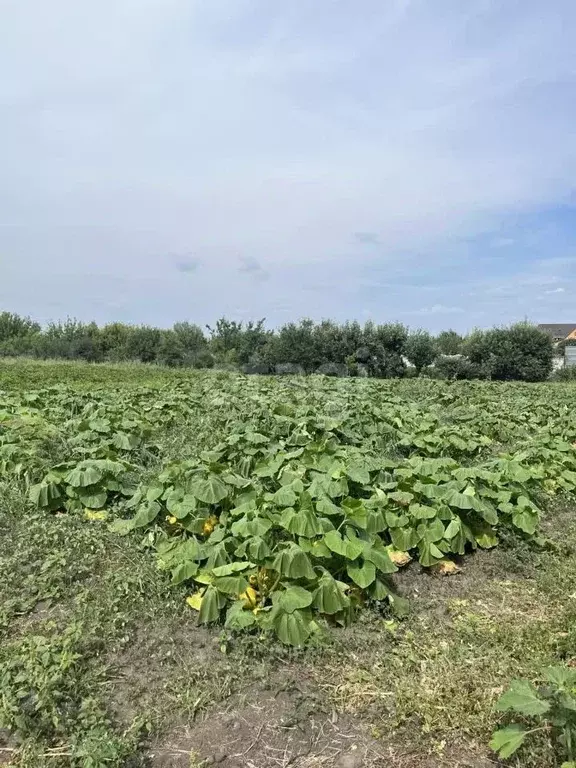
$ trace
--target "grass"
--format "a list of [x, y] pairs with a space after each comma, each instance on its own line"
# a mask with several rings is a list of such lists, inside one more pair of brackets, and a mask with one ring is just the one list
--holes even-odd
[[80, 390], [86, 390], [113, 385], [128, 388], [139, 386], [160, 387], [175, 380], [185, 380], [195, 375], [193, 369], [176, 369], [150, 364], [136, 362], [128, 363], [90, 363], [78, 361], [52, 360], [40, 360], [24, 358], [0, 358], [0, 389], [13, 390], [43, 388], [64, 383]]

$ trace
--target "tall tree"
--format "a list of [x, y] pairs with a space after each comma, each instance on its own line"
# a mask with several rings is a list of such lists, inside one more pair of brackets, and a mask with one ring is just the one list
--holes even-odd
[[408, 359], [415, 367], [418, 374], [426, 367], [433, 363], [437, 355], [436, 345], [432, 336], [426, 331], [421, 329], [409, 334], [406, 345], [406, 355]]

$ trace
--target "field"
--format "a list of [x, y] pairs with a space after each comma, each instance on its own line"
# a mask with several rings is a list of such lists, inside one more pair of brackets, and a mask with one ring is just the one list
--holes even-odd
[[[152, 366], [0, 361], [0, 765], [98, 768], [104, 766], [267, 768], [453, 767], [484, 768], [500, 764], [488, 745], [494, 729], [509, 721], [494, 705], [513, 678], [536, 679], [547, 665], [576, 665], [576, 388], [569, 384], [522, 384], [243, 376], [216, 372], [178, 372]], [[563, 759], [549, 729], [542, 729], [505, 764], [543, 768], [559, 767]]]

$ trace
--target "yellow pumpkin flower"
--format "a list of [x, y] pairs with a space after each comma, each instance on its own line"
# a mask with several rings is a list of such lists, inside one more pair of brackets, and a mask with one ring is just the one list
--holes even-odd
[[186, 600], [187, 604], [193, 609], [197, 611], [200, 611], [202, 600], [202, 592], [199, 591], [189, 596]]
[[203, 525], [202, 532], [204, 536], [208, 537], [213, 531], [219, 521], [215, 515], [212, 515], [206, 519]]
[[252, 609], [256, 607], [258, 600], [258, 592], [254, 588], [249, 586], [244, 593], [239, 594], [239, 599], [243, 600], [246, 608]]

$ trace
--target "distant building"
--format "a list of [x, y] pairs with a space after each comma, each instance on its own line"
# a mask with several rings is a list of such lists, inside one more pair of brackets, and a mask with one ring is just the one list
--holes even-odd
[[576, 340], [576, 323], [568, 324], [559, 324], [555, 323], [553, 324], [539, 324], [539, 328], [550, 336], [551, 339], [556, 343], [572, 339]]
[[538, 327], [550, 336], [556, 347], [561, 356], [554, 358], [553, 365], [554, 371], [566, 366], [571, 366], [576, 365], [576, 323], [574, 324], [540, 324]]

